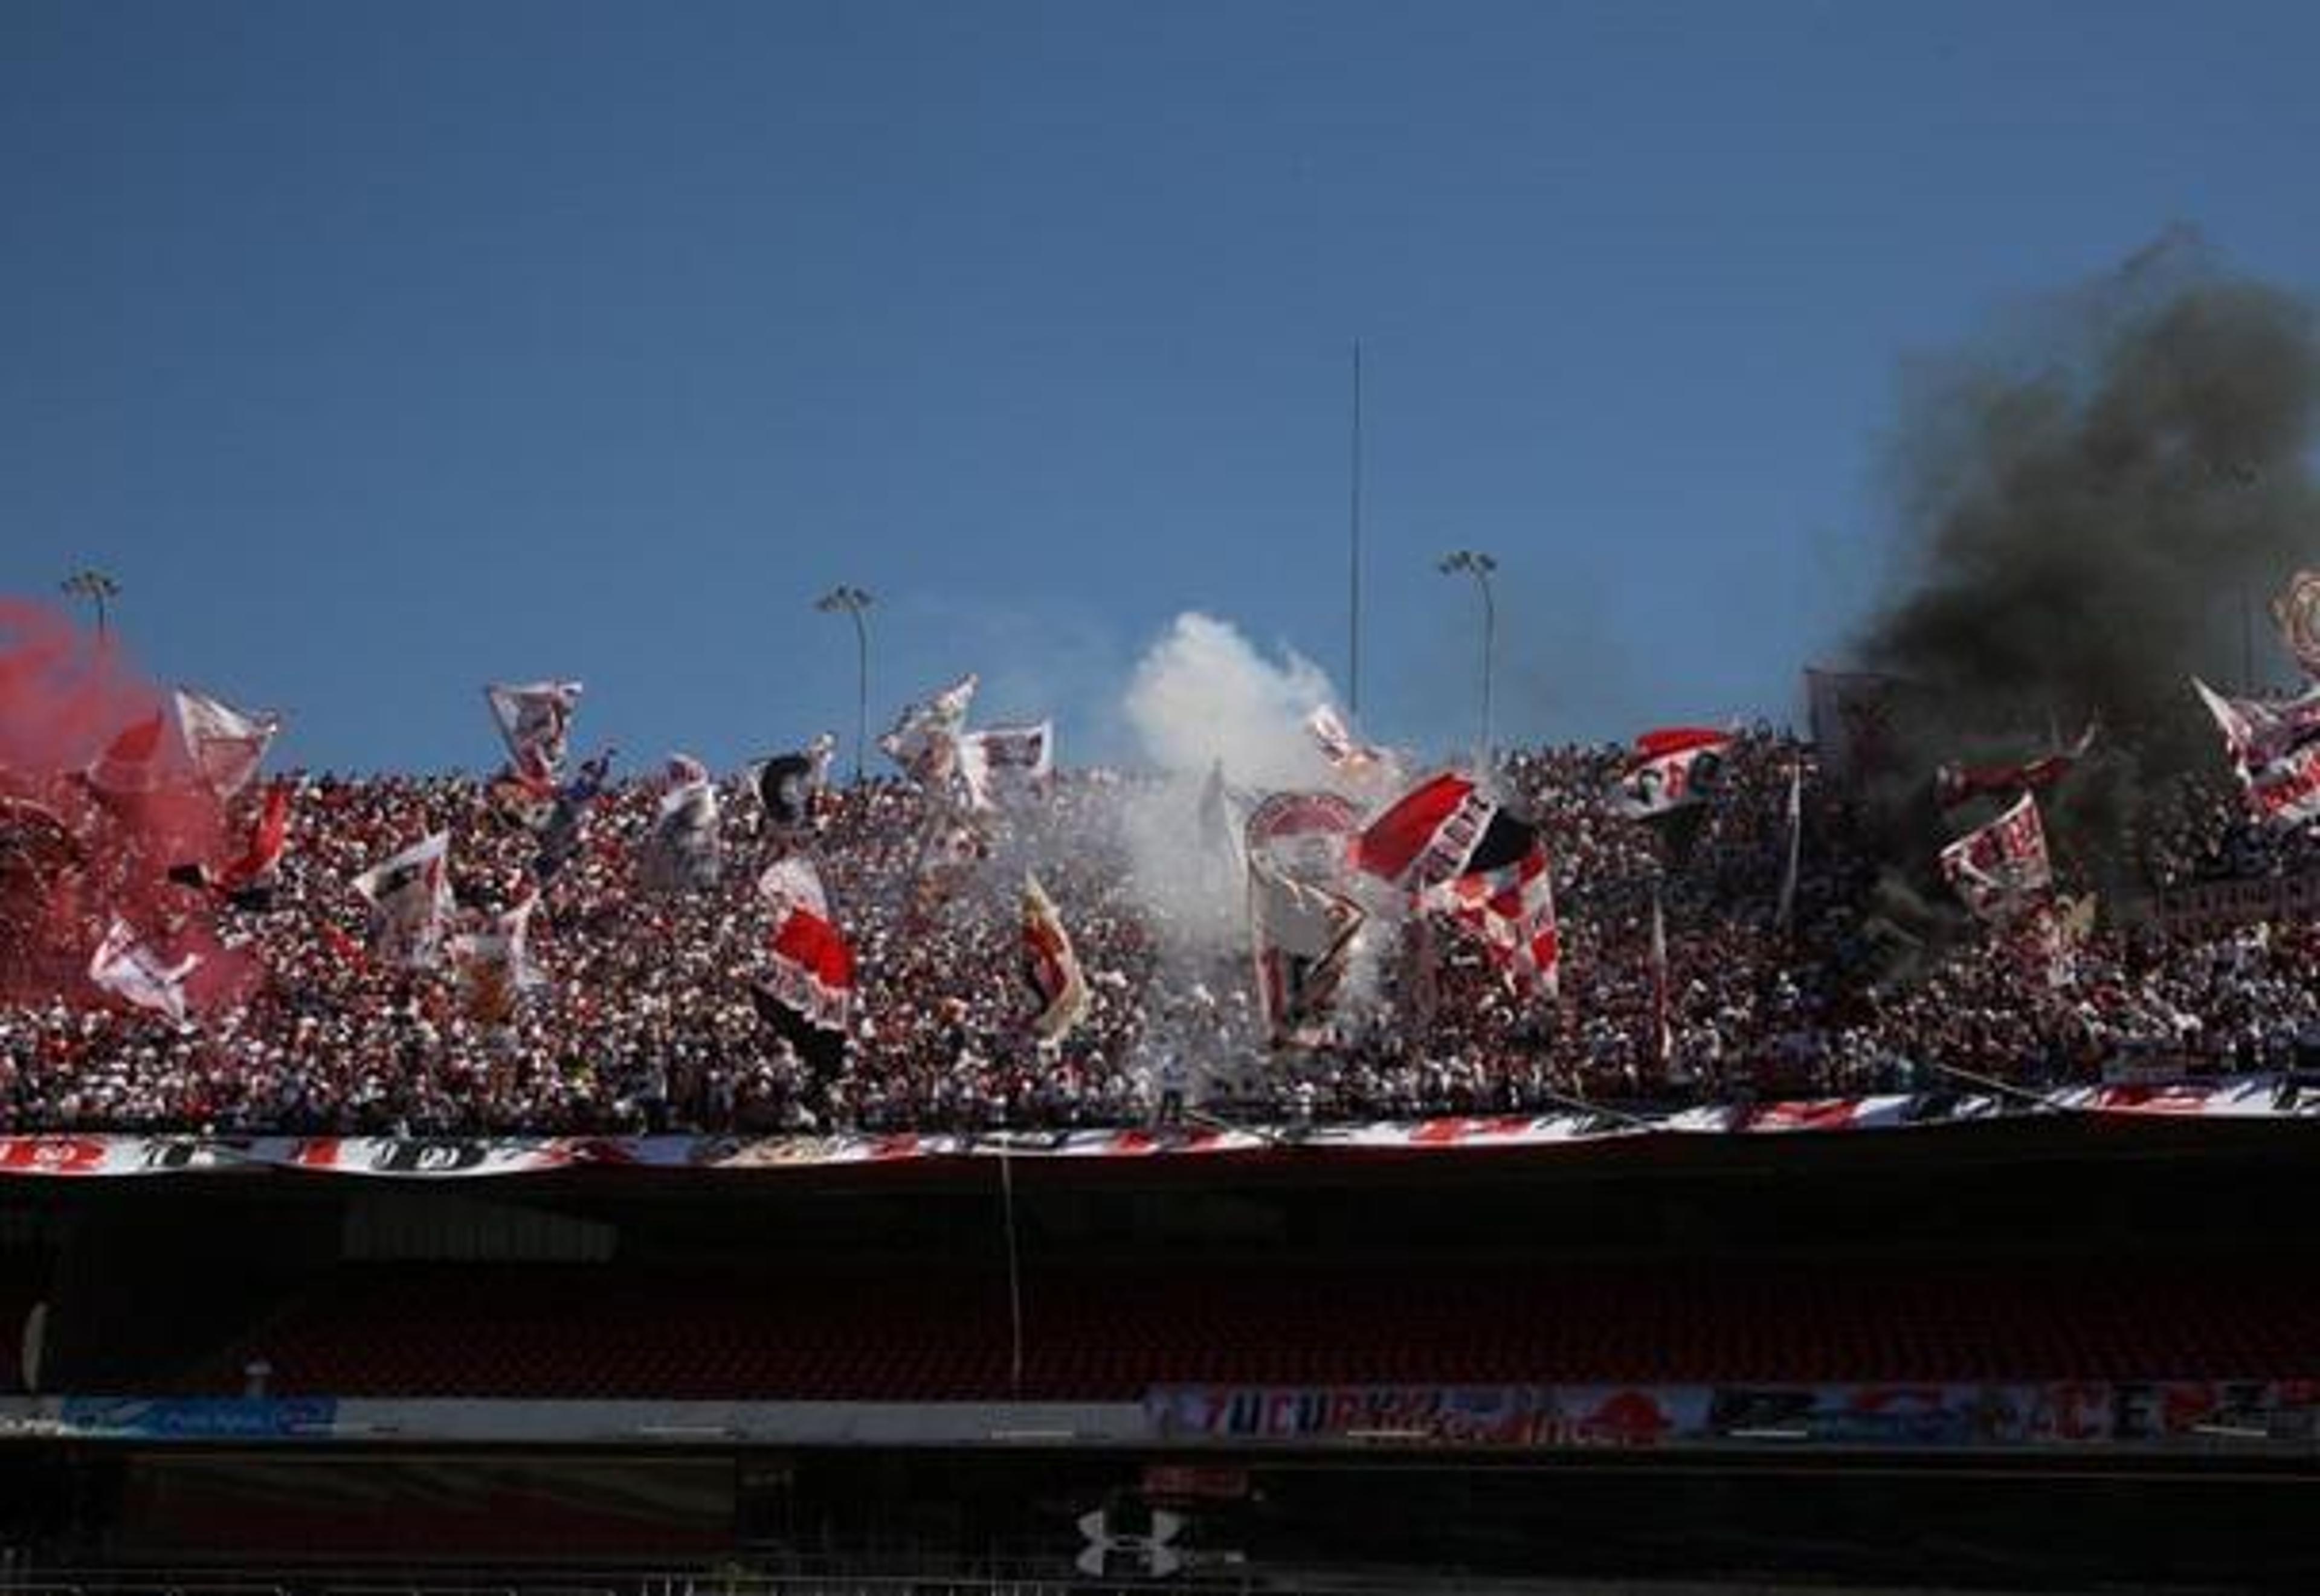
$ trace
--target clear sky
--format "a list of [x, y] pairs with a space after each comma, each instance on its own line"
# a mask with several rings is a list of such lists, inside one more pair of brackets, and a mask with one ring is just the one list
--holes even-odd
[[964, 668], [986, 674], [982, 719], [1056, 712], [1067, 758], [1123, 752], [1114, 704], [1135, 658], [1182, 609], [1204, 609], [1346, 679], [1349, 349], [1363, 344], [1367, 439], [1363, 718], [1382, 738], [1439, 745], [1472, 723], [1475, 594], [1433, 562], [1462, 544], [1499, 558], [1500, 730], [1523, 737], [1624, 737], [1652, 721], [1794, 713], [1797, 667], [1834, 651], [1876, 589], [1891, 516], [1885, 456], [1908, 363], [1978, 336], [2010, 305], [2107, 268], [2174, 222], [2198, 226], [2228, 265], [2303, 288], [2320, 280], [2320, 6], [2238, 4], [95, 4], [0, 0], [0, 592], [44, 594], [85, 563], [118, 577], [118, 628], [150, 670], [294, 716], [286, 758], [313, 766], [483, 766], [497, 754], [477, 689], [486, 678], [585, 678], [578, 746], [614, 739], [639, 762], [682, 746], [722, 764], [853, 721], [853, 637], [810, 601], [839, 580], [873, 592], [872, 720]]

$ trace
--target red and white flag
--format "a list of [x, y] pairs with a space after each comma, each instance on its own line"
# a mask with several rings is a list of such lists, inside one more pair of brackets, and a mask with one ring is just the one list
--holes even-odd
[[269, 713], [249, 713], [233, 708], [215, 698], [189, 688], [178, 687], [173, 696], [177, 729], [195, 769], [220, 800], [230, 799], [244, 789], [254, 777], [280, 727], [279, 717]]
[[1248, 859], [1251, 936], [1256, 981], [1270, 1038], [1274, 1046], [1313, 1047], [1329, 1040], [1335, 1000], [1347, 967], [1354, 942], [1365, 919], [1363, 911], [1346, 894], [1288, 875], [1263, 852], [1252, 851]]
[[1548, 858], [1537, 831], [1482, 794], [1470, 776], [1445, 771], [1422, 781], [1364, 830], [1355, 845], [1355, 860], [1360, 870], [1413, 893], [1418, 908], [1444, 913], [1482, 942], [1497, 963], [1524, 992], [1552, 994], [1558, 989], [1559, 946]]
[[2270, 824], [2297, 825], [2320, 817], [2320, 685], [2292, 700], [2270, 701], [2227, 697], [2195, 677], [2192, 685], [2221, 730], [2254, 815]]
[[437, 832], [357, 876], [352, 885], [371, 905], [371, 938], [374, 949], [385, 960], [410, 967], [430, 966], [436, 962], [452, 903], [448, 857], [449, 832]]
[[1084, 1018], [1090, 1004], [1090, 995], [1070, 938], [1053, 902], [1035, 875], [1027, 872], [1022, 900], [1021, 939], [1024, 976], [1041, 1006], [1030, 1022], [1034, 1035], [1041, 1044], [1056, 1044]]
[[1361, 831], [1352, 848], [1356, 868], [1397, 887], [1417, 892], [1457, 875], [1499, 808], [1480, 792], [1471, 776], [1445, 770], [1420, 781]]
[[2043, 901], [2053, 879], [2042, 821], [2035, 799], [2025, 793], [2006, 813], [1942, 848], [1939, 858], [1942, 874], [1973, 913], [1984, 920], [2005, 921]]
[[514, 772], [530, 784], [554, 784], [559, 777], [567, 753], [569, 725], [583, 691], [581, 683], [545, 681], [521, 685], [491, 684], [485, 690], [494, 720], [508, 748]]
[[842, 1038], [847, 1026], [856, 985], [854, 955], [846, 937], [830, 917], [826, 892], [811, 863], [793, 854], [775, 862], [759, 878], [759, 892], [774, 908], [777, 921], [769, 950], [769, 974], [764, 990], [812, 1029]]
[[1681, 727], [1648, 730], [1638, 737], [1615, 790], [1614, 804], [1629, 818], [1647, 821], [1711, 801], [1719, 787], [1723, 766], [1735, 738], [1730, 731], [1713, 728]]
[[92, 982], [133, 1006], [165, 1014], [181, 1025], [186, 1018], [186, 980], [202, 962], [199, 955], [188, 953], [171, 965], [142, 940], [125, 921], [116, 917], [92, 956], [87, 973]]

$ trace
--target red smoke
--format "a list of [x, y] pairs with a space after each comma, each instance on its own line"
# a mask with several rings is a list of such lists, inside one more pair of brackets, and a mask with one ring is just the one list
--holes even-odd
[[0, 993], [20, 997], [63, 993], [95, 1002], [85, 974], [89, 955], [116, 915], [160, 950], [202, 953], [204, 962], [189, 988], [195, 999], [215, 1001], [249, 985], [250, 961], [220, 947], [209, 895], [168, 881], [171, 866], [212, 861], [229, 850], [229, 819], [214, 794], [197, 777], [177, 734], [166, 692], [139, 672], [113, 639], [90, 637], [52, 607], [0, 594]]

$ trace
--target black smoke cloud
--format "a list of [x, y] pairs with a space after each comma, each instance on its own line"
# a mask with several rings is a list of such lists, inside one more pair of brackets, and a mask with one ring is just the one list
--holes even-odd
[[1862, 662], [1917, 685], [1931, 716], [1921, 752], [1938, 757], [2060, 722], [2066, 734], [2089, 714], [2115, 726], [2171, 724], [2180, 741], [2190, 673], [2237, 679], [2243, 619], [2309, 552], [2320, 523], [2320, 496], [2305, 459], [2320, 409], [2320, 354], [2310, 306], [2295, 293], [2217, 270], [2196, 237], [2174, 232], [2095, 282], [2053, 300], [2007, 349], [1958, 359], [1911, 414], [1899, 441], [1902, 586], [1859, 642]]

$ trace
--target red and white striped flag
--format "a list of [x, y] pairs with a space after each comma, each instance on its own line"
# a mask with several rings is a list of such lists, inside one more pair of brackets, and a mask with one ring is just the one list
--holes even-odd
[[1362, 832], [1353, 852], [1357, 869], [1411, 892], [1419, 909], [1441, 912], [1477, 937], [1520, 991], [1554, 995], [1558, 988], [1559, 945], [1548, 858], [1537, 831], [1482, 794], [1470, 776], [1445, 771], [1420, 782]]

